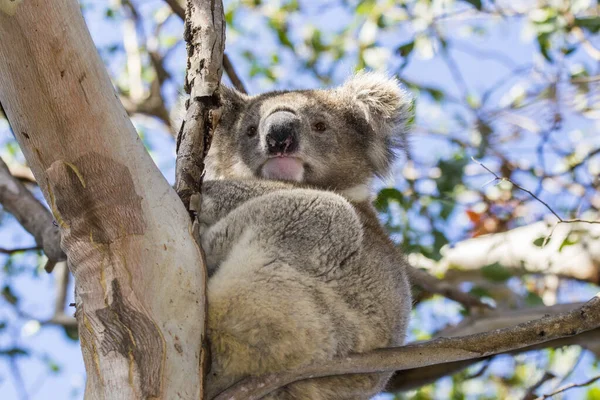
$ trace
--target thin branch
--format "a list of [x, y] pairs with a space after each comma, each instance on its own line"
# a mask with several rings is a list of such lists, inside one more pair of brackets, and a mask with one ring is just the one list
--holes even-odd
[[377, 350], [361, 354], [354, 354], [319, 365], [311, 365], [294, 372], [267, 375], [255, 378], [247, 378], [217, 396], [216, 400], [235, 400], [240, 399], [257, 400], [277, 389], [300, 380], [336, 375], [385, 372], [401, 370], [443, 363], [481, 358], [542, 343], [559, 338], [571, 336], [600, 327], [600, 293], [579, 308], [570, 312], [531, 321], [508, 328], [456, 338], [439, 338], [425, 343]]
[[548, 371], [545, 371], [545, 372], [541, 378], [532, 386], [527, 390], [523, 397], [523, 400], [531, 400], [537, 397], [534, 394], [543, 384], [549, 380], [556, 378], [556, 375]]
[[9, 170], [4, 161], [0, 159], [0, 202], [6, 211], [10, 213], [20, 222], [24, 229], [34, 236], [36, 242], [38, 247], [42, 247], [47, 257], [52, 260], [63, 260], [66, 258], [60, 246], [60, 233], [57, 227], [53, 223], [53, 217], [49, 210], [38, 200], [34, 196], [21, 182], [10, 174]]
[[243, 93], [247, 94], [247, 92], [242, 81], [236, 71], [227, 54], [224, 54], [223, 61], [223, 65], [224, 69], [232, 83], [235, 88], [239, 91]]
[[560, 393], [562, 393], [570, 389], [575, 388], [588, 386], [593, 383], [599, 380], [600, 380], [600, 375], [598, 375], [584, 382], [578, 383], [569, 384], [562, 387], [551, 393], [542, 395], [542, 396], [536, 398], [536, 400], [544, 400], [552, 397]]
[[437, 278], [425, 271], [409, 266], [409, 272], [412, 283], [419, 286], [424, 290], [430, 293], [439, 294], [451, 300], [458, 302], [468, 309], [475, 308], [480, 308], [487, 309], [491, 308], [489, 304], [484, 303], [477, 297], [461, 291], [449, 283]]
[[176, 14], [181, 20], [185, 21], [185, 8], [181, 6], [178, 0], [164, 0], [169, 6], [175, 15]]
[[504, 181], [509, 182], [515, 187], [520, 190], [525, 192], [543, 205], [558, 219], [559, 223], [581, 223], [596, 224], [600, 224], [600, 220], [598, 221], [594, 221], [579, 219], [571, 219], [565, 220], [552, 209], [547, 203], [542, 200], [531, 191], [517, 184], [509, 178], [499, 176], [494, 172], [482, 163], [471, 156], [471, 159], [493, 175], [496, 178], [491, 182], [496, 181]]
[[[164, 57], [160, 55], [158, 51], [150, 49], [150, 45], [144, 32], [144, 27], [139, 13], [133, 2], [127, 0], [122, 3], [129, 9], [130, 20], [126, 27], [130, 25], [129, 32], [132, 39], [126, 36], [125, 40], [128, 69], [131, 65], [130, 72], [131, 89], [129, 97], [121, 96], [121, 101], [129, 114], [142, 113], [154, 116], [160, 119], [169, 129], [173, 135], [176, 133], [171, 125], [169, 114], [167, 110], [161, 89], [163, 85], [170, 77], [168, 72], [163, 65]], [[149, 90], [145, 90], [142, 86], [141, 81], [141, 74], [139, 65], [140, 61], [140, 47], [145, 49], [149, 56], [150, 62], [156, 74], [156, 78], [151, 81]], [[143, 45], [136, 46], [138, 34]], [[136, 96], [132, 86], [138, 86], [137, 94]], [[134, 44], [127, 45], [130, 41]]]
[[594, 75], [596, 76], [582, 77], [574, 78], [569, 81], [572, 83], [578, 84], [585, 83], [589, 83], [596, 82], [600, 81], [600, 75]]
[[38, 246], [34, 246], [32, 247], [28, 247], [16, 248], [10, 249], [0, 248], [0, 253], [5, 254], [12, 254], [31, 251], [42, 250], [42, 247]]

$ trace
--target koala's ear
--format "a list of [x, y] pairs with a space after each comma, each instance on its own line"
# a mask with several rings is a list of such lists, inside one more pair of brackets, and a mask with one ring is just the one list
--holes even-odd
[[404, 134], [407, 122], [412, 116], [412, 100], [410, 94], [401, 87], [397, 79], [382, 73], [361, 71], [352, 77], [340, 88], [341, 94], [355, 106], [357, 106], [363, 111], [368, 123], [372, 125], [376, 133], [388, 136]]
[[359, 72], [339, 88], [340, 94], [353, 110], [360, 110], [375, 135], [369, 142], [368, 155], [373, 167], [373, 172], [380, 177], [386, 176], [389, 172], [390, 167], [395, 158], [395, 148], [407, 148], [407, 125], [412, 116], [412, 99], [409, 93], [402, 88], [397, 79], [381, 73], [369, 72]]
[[221, 97], [221, 101], [226, 108], [229, 109], [238, 110], [243, 107], [248, 98], [248, 96], [234, 89], [221, 84], [219, 88], [219, 93]]

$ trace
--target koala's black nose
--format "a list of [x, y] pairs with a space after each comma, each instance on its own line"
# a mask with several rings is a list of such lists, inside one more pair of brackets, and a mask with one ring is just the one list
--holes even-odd
[[281, 155], [293, 153], [298, 149], [298, 135], [300, 128], [300, 117], [289, 111], [276, 111], [268, 116], [264, 121], [265, 125], [266, 133], [265, 137], [267, 150], [270, 155]]

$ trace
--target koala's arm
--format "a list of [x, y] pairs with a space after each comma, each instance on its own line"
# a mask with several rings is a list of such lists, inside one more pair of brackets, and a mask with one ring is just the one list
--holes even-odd
[[204, 182], [202, 188], [202, 200], [199, 218], [200, 222], [208, 226], [212, 225], [238, 207], [251, 199], [276, 191], [294, 189], [293, 185], [281, 182], [255, 179], [257, 180], [216, 180]]
[[243, 242], [242, 248], [258, 247], [261, 254], [274, 254], [279, 259], [302, 265], [318, 274], [326, 274], [344, 261], [357, 255], [362, 244], [362, 229], [357, 214], [349, 203], [340, 196], [332, 193], [301, 189], [277, 190], [244, 202], [207, 229], [202, 235], [202, 246], [205, 251], [209, 271], [213, 271], [231, 252], [234, 247]]

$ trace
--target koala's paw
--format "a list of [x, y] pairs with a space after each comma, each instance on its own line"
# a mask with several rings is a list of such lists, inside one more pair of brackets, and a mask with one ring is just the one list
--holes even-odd
[[203, 194], [202, 197], [199, 208], [198, 221], [200, 224], [200, 234], [211, 226], [218, 221], [219, 217], [218, 208], [216, 200], [207, 194]]

